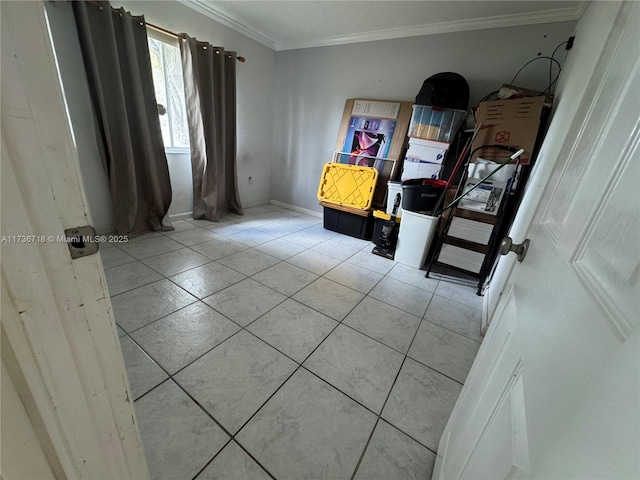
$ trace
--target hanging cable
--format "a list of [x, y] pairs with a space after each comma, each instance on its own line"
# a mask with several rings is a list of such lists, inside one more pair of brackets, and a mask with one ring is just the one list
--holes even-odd
[[513, 85], [517, 77], [525, 67], [537, 60], [545, 59], [549, 60], [553, 62], [558, 66], [559, 70], [561, 70], [561, 66], [559, 62], [555, 59], [551, 57], [545, 56], [540, 56], [534, 58], [523, 65], [518, 71], [513, 78], [510, 83], [511, 84]]
[[[554, 59], [556, 53], [561, 46], [568, 44], [568, 41], [564, 41], [557, 45], [553, 51], [551, 58]], [[549, 68], [549, 77], [548, 81], [550, 86], [552, 83], [552, 79], [551, 81], [552, 75], [552, 70], [553, 62], [550, 61]]]

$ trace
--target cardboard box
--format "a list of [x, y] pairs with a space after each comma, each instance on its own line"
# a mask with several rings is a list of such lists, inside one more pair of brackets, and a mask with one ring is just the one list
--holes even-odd
[[442, 164], [449, 146], [448, 143], [439, 142], [414, 138], [409, 138], [409, 146], [406, 154], [406, 158], [410, 158], [414, 161], [421, 161]]
[[503, 162], [512, 155], [509, 151], [491, 147], [475, 150], [484, 145], [499, 145], [526, 150], [520, 158], [520, 163], [526, 165], [530, 163], [536, 142], [546, 99], [544, 96], [504, 100], [499, 100], [480, 103], [476, 117], [476, 122], [483, 124], [472, 146], [472, 151], [476, 150], [472, 157], [472, 162], [479, 157], [496, 162]]

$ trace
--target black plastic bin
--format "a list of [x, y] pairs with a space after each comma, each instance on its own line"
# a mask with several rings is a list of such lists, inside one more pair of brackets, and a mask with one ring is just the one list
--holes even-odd
[[431, 212], [435, 206], [438, 199], [446, 186], [446, 182], [442, 180], [430, 179], [410, 179], [402, 182], [402, 206], [403, 210], [407, 210], [415, 212]]
[[367, 215], [361, 215], [344, 211], [334, 208], [324, 206], [324, 220], [323, 225], [325, 229], [351, 236], [357, 238], [367, 240], [371, 240], [373, 235], [374, 220], [370, 211], [363, 211]]

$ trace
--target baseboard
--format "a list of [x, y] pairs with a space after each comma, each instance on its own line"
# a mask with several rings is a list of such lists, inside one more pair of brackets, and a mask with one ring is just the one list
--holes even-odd
[[265, 205], [269, 204], [269, 200], [268, 199], [266, 200], [261, 200], [250, 202], [241, 202], [243, 208], [248, 208]]
[[[174, 221], [179, 221], [192, 218], [192, 211], [187, 212], [183, 213], [169, 215], [169, 220], [173, 222]], [[243, 208], [249, 208], [269, 204], [269, 200], [257, 200], [259, 201], [247, 202], [242, 203]]]
[[[292, 210], [312, 216], [322, 218], [324, 214], [318, 212], [282, 202], [274, 200], [257, 200], [259, 201], [247, 202], [242, 203], [244, 208], [249, 208], [258, 206], [271, 204]], [[192, 211], [183, 213], [169, 215], [169, 221], [174, 222], [192, 218]], [[106, 226], [96, 227], [97, 234], [102, 235], [110, 234], [116, 231], [116, 225], [108, 225]]]
[[309, 209], [304, 208], [278, 201], [274, 200], [270, 200], [270, 204], [296, 211], [302, 213], [319, 218], [323, 218], [323, 214], [321, 212], [317, 212]]
[[182, 213], [178, 214], [175, 214], [169, 215], [169, 219], [171, 222], [175, 221], [179, 221], [192, 218], [192, 213], [191, 211], [189, 212]]

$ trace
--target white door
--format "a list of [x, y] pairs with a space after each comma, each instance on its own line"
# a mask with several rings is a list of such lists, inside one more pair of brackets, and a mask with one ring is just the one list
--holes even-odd
[[[1, 2], [1, 138], [2, 332], [2, 373], [10, 376], [22, 406], [10, 389], [2, 389], [3, 415], [18, 415], [22, 427], [33, 426], [33, 436], [24, 431], [22, 438], [39, 444], [12, 449], [8, 459], [3, 448], [2, 477], [7, 478], [32, 478], [36, 471], [46, 475], [49, 470], [42, 464], [42, 453], [54, 478], [88, 478], [119, 479], [148, 477], [134, 415], [100, 258], [96, 255], [72, 260], [67, 246], [62, 240], [65, 229], [91, 224], [79, 175], [77, 154], [74, 146], [48, 32], [43, 2]], [[15, 446], [16, 438], [7, 439], [3, 417], [3, 445]]]
[[638, 39], [640, 3], [624, 2], [591, 78], [578, 79], [589, 82], [572, 127], [560, 150], [540, 204], [525, 236], [532, 242], [525, 260], [516, 265], [497, 306], [483, 343], [440, 442], [433, 478], [470, 478], [479, 479], [528, 478], [640, 478], [640, 326], [638, 301], [640, 292], [640, 84], [640, 43]]

